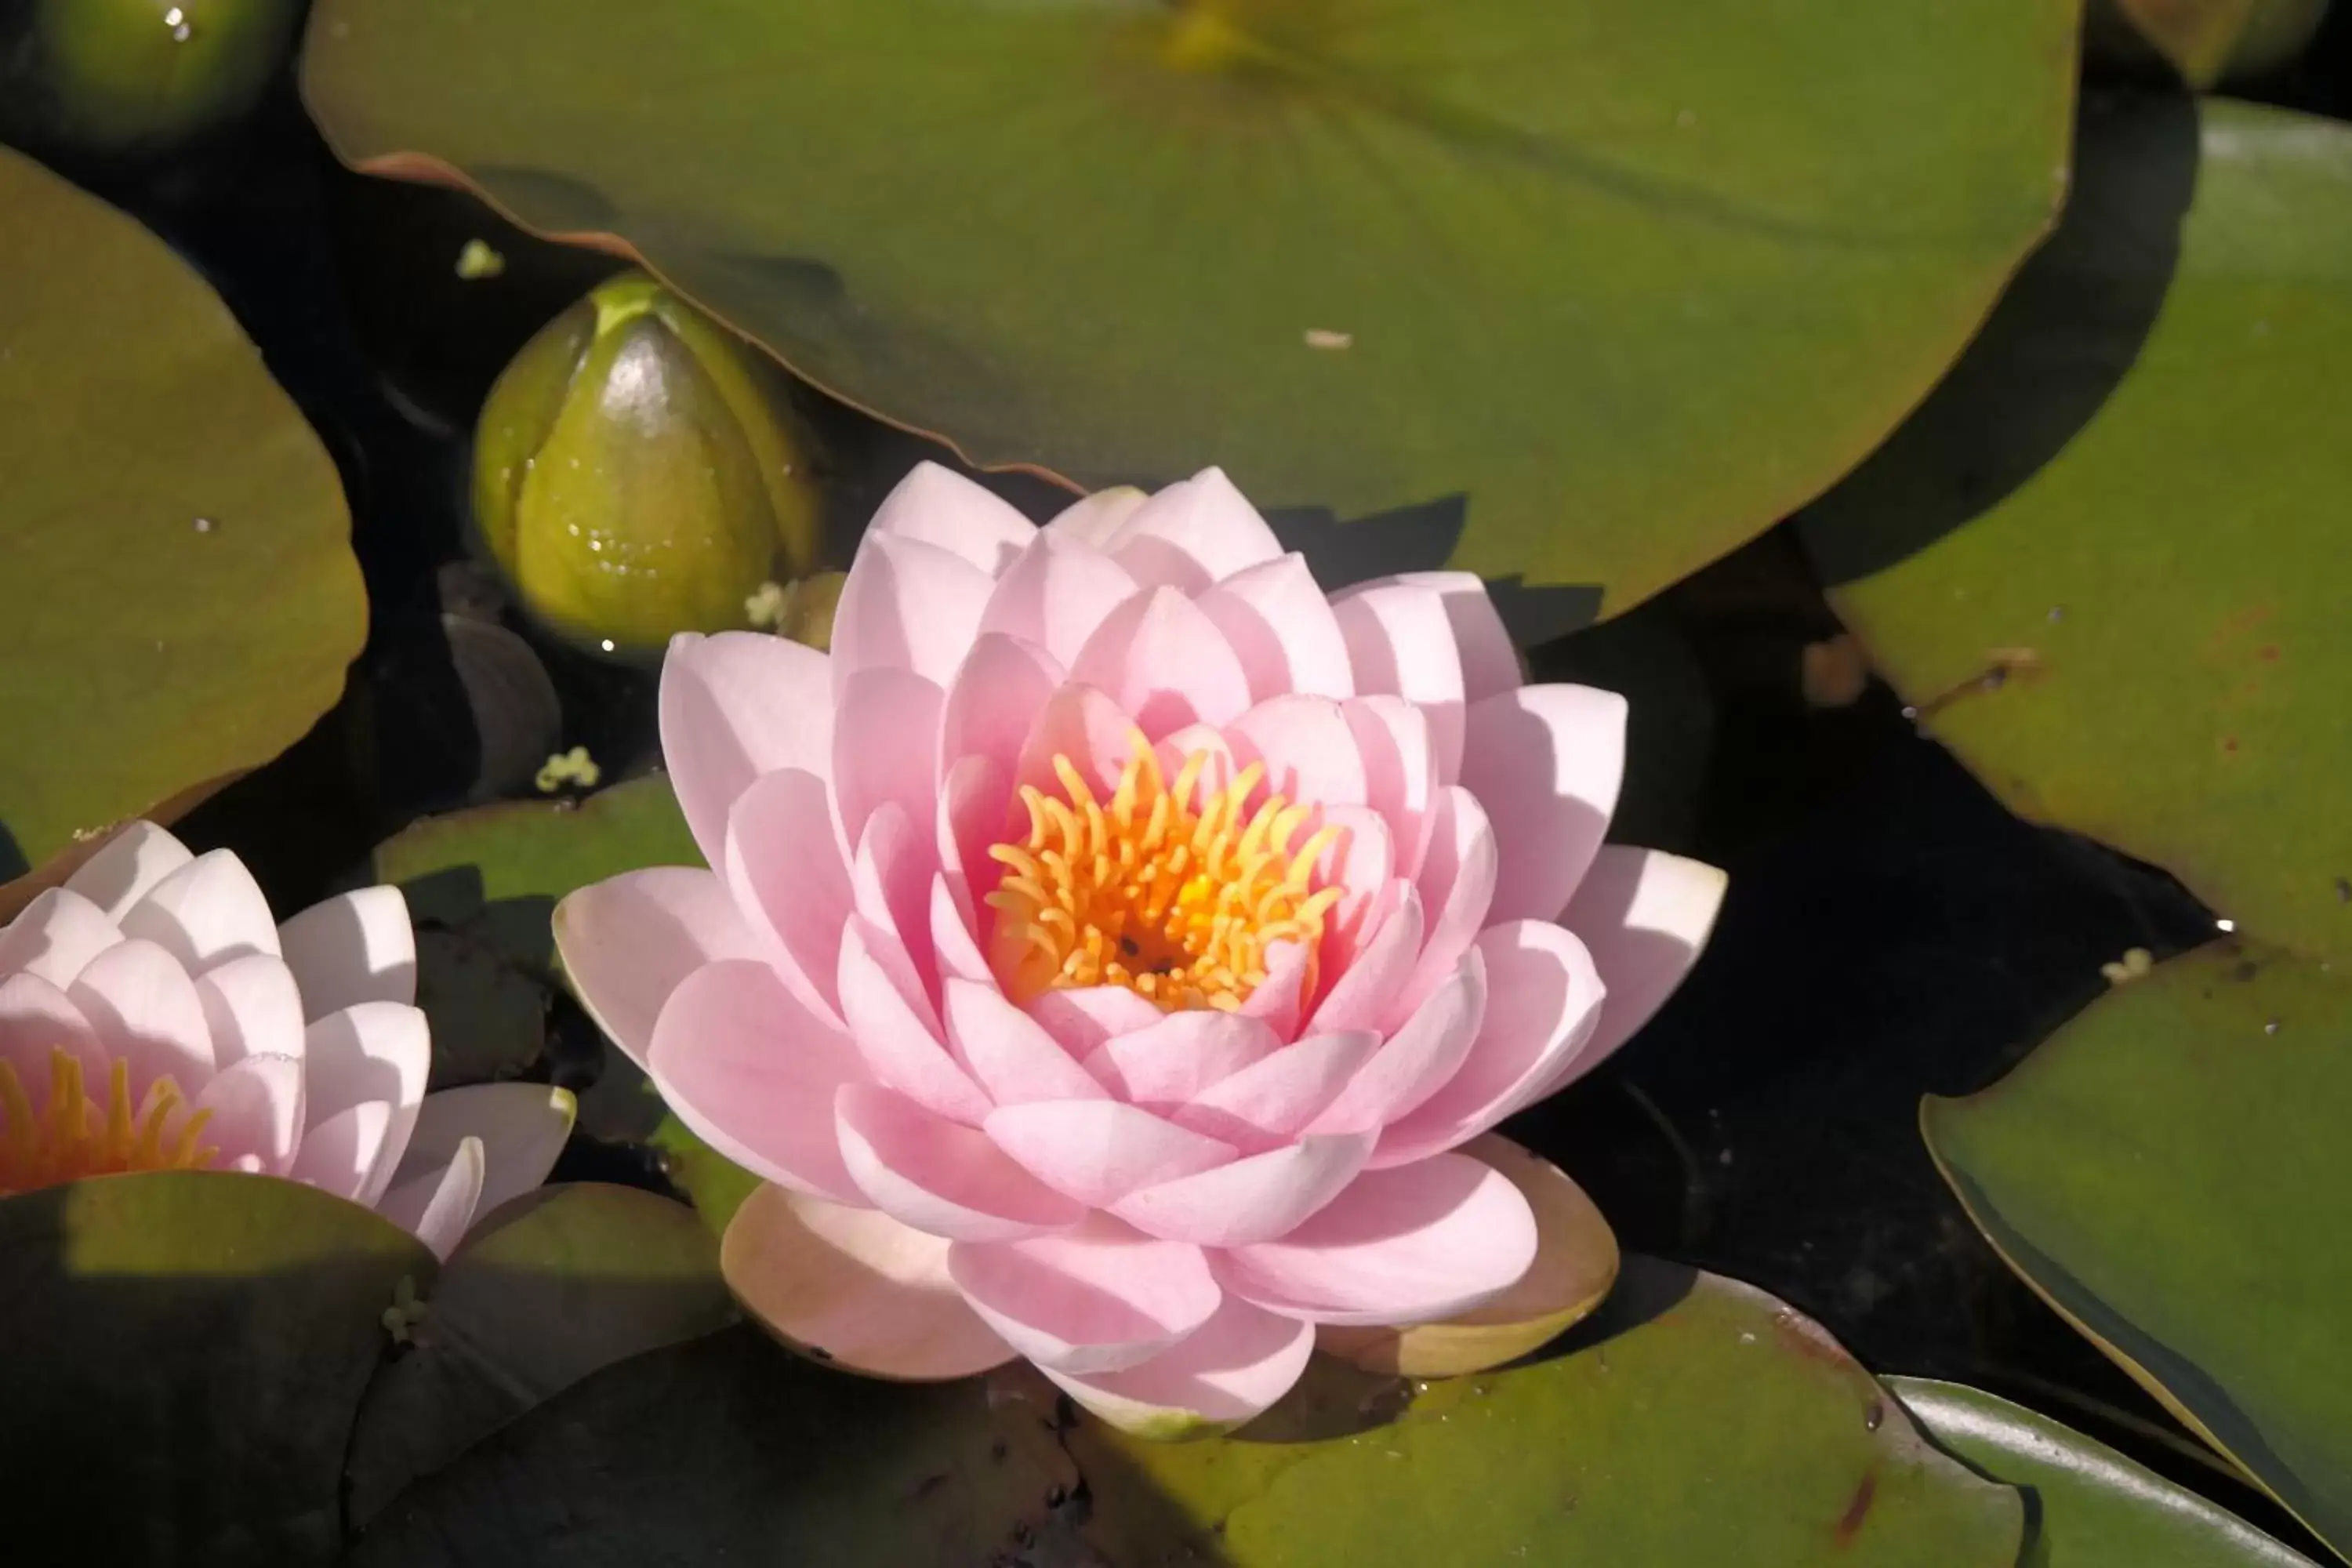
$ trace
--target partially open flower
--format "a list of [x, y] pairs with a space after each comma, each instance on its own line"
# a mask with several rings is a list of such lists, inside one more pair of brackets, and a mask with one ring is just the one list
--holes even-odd
[[44, 892], [0, 932], [0, 1197], [64, 1182], [125, 1173], [212, 1168], [292, 1178], [376, 1209], [446, 1257], [477, 1215], [540, 1184], [568, 1136], [573, 1110], [567, 1092], [530, 1084], [491, 1084], [425, 1094], [431, 1050], [425, 1016], [413, 1005], [416, 962], [407, 908], [397, 888], [371, 887], [329, 900], [278, 926], [247, 868], [226, 849], [196, 857], [165, 830], [140, 821], [121, 833], [59, 888]]
[[1319, 1325], [1411, 1325], [1467, 1313], [1509, 1291], [1536, 1259], [1539, 1226], [1519, 1184], [1459, 1146], [1592, 1068], [1676, 985], [1709, 929], [1724, 883], [1711, 868], [1601, 842], [1622, 769], [1622, 700], [1582, 687], [1523, 685], [1516, 653], [1477, 577], [1437, 572], [1369, 583], [1328, 596], [1217, 470], [1155, 494], [1104, 492], [1039, 529], [979, 488], [926, 466], [884, 502], [842, 591], [829, 656], [771, 637], [680, 637], [663, 672], [662, 742], [683, 810], [713, 868], [640, 871], [575, 893], [555, 921], [566, 965], [589, 1006], [698, 1134], [772, 1183], [740, 1210], [724, 1247], [729, 1278], [745, 1304], [787, 1339], [883, 1376], [956, 1376], [1023, 1354], [1089, 1407], [1134, 1428], [1174, 1434], [1247, 1420], [1297, 1378]]

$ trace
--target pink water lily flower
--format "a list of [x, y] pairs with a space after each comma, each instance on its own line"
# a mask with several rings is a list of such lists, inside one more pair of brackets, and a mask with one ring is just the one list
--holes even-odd
[[1654, 1011], [1696, 955], [1722, 895], [1720, 873], [1670, 856], [1601, 843], [1622, 770], [1623, 700], [1574, 685], [1531, 686], [1477, 577], [1419, 573], [1328, 594], [1218, 470], [1158, 492], [1098, 493], [1040, 529], [979, 487], [927, 465], [895, 489], [874, 521], [842, 593], [829, 655], [758, 634], [677, 638], [662, 674], [661, 741], [681, 808], [711, 868], [646, 869], [580, 891], [556, 912], [562, 959], [586, 1004], [700, 1137], [767, 1180], [726, 1236], [727, 1273], [747, 1307], [790, 1341], [883, 1376], [958, 1376], [1024, 1355], [1085, 1405], [1132, 1426], [1171, 1433], [1244, 1421], [1291, 1386], [1323, 1325], [1414, 1324], [1467, 1312], [1518, 1281], [1538, 1247], [1528, 1203], [1507, 1179], [1457, 1147], [1593, 1068]]
[[446, 1258], [478, 1215], [541, 1184], [570, 1132], [573, 1104], [565, 1090], [513, 1082], [425, 1093], [431, 1062], [428, 1024], [415, 1005], [415, 951], [405, 900], [395, 887], [369, 887], [329, 900], [278, 925], [247, 868], [226, 849], [195, 857], [168, 831], [142, 821], [121, 832], [59, 887], [42, 893], [0, 931], [0, 1197], [63, 1182], [133, 1172], [213, 1168], [290, 1178], [376, 1209]]

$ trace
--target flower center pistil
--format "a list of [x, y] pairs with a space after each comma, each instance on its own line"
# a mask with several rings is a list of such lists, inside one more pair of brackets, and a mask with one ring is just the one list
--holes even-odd
[[1315, 809], [1273, 795], [1250, 812], [1246, 805], [1265, 773], [1253, 763], [1194, 809], [1193, 799], [1212, 753], [1190, 752], [1170, 789], [1151, 747], [1138, 731], [1133, 752], [1107, 804], [1101, 803], [1066, 755], [1053, 759], [1063, 799], [1024, 784], [1019, 794], [1030, 819], [1027, 837], [989, 848], [1007, 872], [987, 901], [996, 912], [991, 959], [999, 978], [1016, 1003], [1057, 987], [1123, 985], [1165, 1009], [1237, 1008], [1265, 978], [1268, 949], [1282, 941], [1303, 944], [1311, 968], [1328, 912], [1343, 889], [1318, 886], [1318, 865], [1339, 831], [1328, 826], [1291, 847]]
[[37, 1107], [33, 1092], [8, 1060], [0, 1060], [0, 1195], [99, 1175], [135, 1172], [203, 1168], [212, 1163], [219, 1150], [200, 1141], [212, 1110], [191, 1109], [174, 1079], [167, 1074], [153, 1080], [134, 1110], [126, 1060], [111, 1061], [102, 1107], [89, 1100], [82, 1059], [63, 1047], [52, 1047], [46, 1103]]

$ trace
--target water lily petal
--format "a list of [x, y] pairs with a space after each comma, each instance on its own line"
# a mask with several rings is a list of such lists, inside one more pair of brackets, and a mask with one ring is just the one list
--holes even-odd
[[832, 776], [836, 826], [845, 846], [856, 845], [872, 813], [886, 801], [897, 801], [913, 821], [931, 822], [937, 797], [937, 745], [944, 693], [937, 684], [908, 669], [877, 667], [858, 671], [844, 682], [836, 726]]
[[1463, 753], [1465, 691], [1459, 651], [1443, 595], [1427, 586], [1393, 578], [1358, 584], [1333, 595], [1333, 609], [1346, 640], [1359, 693], [1393, 693], [1412, 701], [1426, 714], [1441, 783], [1454, 783]]
[[1137, 1107], [1104, 1098], [1076, 1100], [1039, 1101], [999, 1108], [987, 1116], [983, 1128], [1005, 1152], [1048, 1185], [1093, 1208], [1107, 1207], [1140, 1187], [1198, 1173], [1233, 1160], [1239, 1152], [1230, 1144], [1188, 1130]]
[[827, 784], [816, 773], [786, 767], [761, 775], [736, 801], [729, 816], [723, 862], [726, 890], [747, 922], [763, 927], [775, 944], [768, 955], [796, 982], [795, 987], [838, 1016], [836, 974], [841, 931], [853, 906], [852, 882], [834, 826]]
[[835, 709], [830, 659], [811, 647], [764, 633], [740, 632], [712, 635], [683, 634], [672, 640], [662, 670], [658, 705], [661, 750], [682, 812], [709, 866], [723, 865], [726, 826], [732, 805], [761, 773], [793, 766], [830, 778]]
[[1462, 670], [1465, 700], [1472, 704], [1522, 684], [1525, 676], [1516, 645], [1495, 605], [1485, 581], [1475, 574], [1452, 571], [1423, 571], [1400, 574], [1392, 581], [1426, 589], [1439, 596], [1453, 634]]
[[769, 966], [755, 961], [724, 960], [704, 966], [687, 977], [668, 1000], [653, 1032], [648, 1070], [664, 1097], [684, 1123], [725, 1157], [772, 1182], [841, 1201], [857, 1201], [857, 1190], [840, 1157], [833, 1105], [839, 1085], [864, 1078], [864, 1063], [835, 1026], [801, 1003]]
[[1022, 746], [1047, 701], [1066, 678], [1065, 666], [1039, 646], [1006, 634], [988, 633], [973, 643], [949, 686], [941, 720], [940, 762], [942, 780], [962, 759], [984, 757], [1008, 778], [1018, 764]]
[[980, 633], [1008, 635], [1044, 651], [1055, 662], [1066, 669], [1111, 611], [1139, 595], [1141, 585], [1122, 567], [1092, 544], [1048, 525], [997, 582], [980, 621]]
[[305, 1129], [293, 1162], [287, 1173], [290, 1178], [348, 1199], [363, 1203], [381, 1166], [388, 1176], [390, 1163], [383, 1155], [395, 1116], [394, 1107], [380, 1100], [352, 1106]]
[[844, 1013], [854, 1043], [875, 1080], [903, 1094], [939, 1115], [970, 1125], [978, 1125], [989, 1113], [992, 1102], [946, 1048], [942, 1026], [904, 949], [888, 933], [855, 916], [844, 934], [838, 976]]
[[1346, 643], [1328, 600], [1300, 554], [1293, 552], [1229, 574], [1196, 598], [1202, 611], [1219, 627], [1242, 661], [1254, 700], [1263, 701], [1286, 692], [1339, 699], [1352, 696], [1355, 690]]
[[1262, 517], [1220, 468], [1210, 468], [1181, 482], [1163, 488], [1132, 510], [1108, 541], [1108, 552], [1147, 586], [1168, 585], [1193, 594], [1249, 567], [1279, 558], [1285, 551]]
[[1085, 1071], [1118, 1097], [1133, 1104], [1171, 1108], [1189, 1102], [1213, 1085], [1276, 1052], [1283, 1043], [1277, 1032], [1262, 1020], [1205, 1008], [1164, 1014], [1145, 1002], [1148, 1015], [1140, 1025], [1107, 1038], [1083, 1058]]
[[1397, 696], [1386, 694], [1353, 699], [1343, 704], [1365, 770], [1367, 800], [1390, 824], [1398, 875], [1417, 876], [1426, 850], [1429, 816], [1440, 783], [1428, 718], [1416, 706]]
[[1038, 531], [1018, 510], [982, 486], [936, 463], [927, 460], [919, 463], [887, 495], [869, 524], [867, 533], [898, 535], [951, 552], [991, 577], [999, 574], [1028, 544]]
[[860, 545], [836, 605], [830, 641], [836, 715], [845, 720], [851, 713], [848, 682], [862, 671], [903, 670], [944, 688], [970, 647], [993, 585], [991, 575], [952, 551], [904, 535], [868, 531]]
[[68, 888], [47, 889], [35, 897], [16, 920], [0, 929], [0, 973], [29, 973], [58, 987], [69, 986], [94, 958], [124, 940], [117, 926], [97, 905]]
[[217, 1066], [226, 1067], [252, 1055], [301, 1057], [307, 1020], [302, 997], [291, 969], [280, 959], [260, 952], [222, 963], [194, 980]]
[[415, 1234], [436, 1257], [446, 1261], [461, 1240], [477, 1213], [488, 1211], [481, 1202], [487, 1165], [485, 1147], [478, 1138], [467, 1136], [439, 1166], [391, 1185], [376, 1206], [380, 1215]]
[[878, 1208], [914, 1228], [958, 1241], [1006, 1241], [1074, 1226], [1086, 1215], [1086, 1206], [1040, 1183], [982, 1131], [934, 1116], [903, 1096], [876, 1085], [847, 1082], [837, 1090], [835, 1108], [841, 1156], [858, 1190]]
[[1381, 1037], [1369, 1029], [1313, 1035], [1284, 1047], [1216, 1082], [1171, 1115], [1176, 1123], [1254, 1152], [1289, 1139], [1328, 1107], [1381, 1046]]
[[363, 1001], [415, 1002], [416, 979], [416, 954], [410, 912], [401, 889], [388, 885], [373, 885], [329, 898], [292, 917], [277, 930], [278, 947], [300, 990], [306, 1020], [313, 1020]]
[[305, 1121], [311, 1130], [358, 1103], [386, 1102], [393, 1113], [385, 1131], [381, 1180], [363, 1192], [360, 1201], [373, 1203], [404, 1151], [425, 1094], [431, 1064], [429, 1026], [424, 1014], [415, 1007], [389, 1002], [362, 1003], [311, 1023], [305, 1032]]
[[1440, 789], [1431, 815], [1428, 847], [1416, 882], [1429, 921], [1421, 954], [1386, 1023], [1392, 1025], [1419, 1005], [1452, 972], [1487, 921], [1500, 872], [1500, 848], [1486, 813], [1474, 795], [1457, 784]]
[[1112, 1206], [1111, 1213], [1149, 1235], [1207, 1247], [1227, 1247], [1267, 1242], [1287, 1235], [1339, 1195], [1363, 1168], [1376, 1141], [1372, 1132], [1308, 1137], [1193, 1175], [1140, 1188]]
[[569, 1089], [529, 1082], [494, 1082], [429, 1092], [419, 1108], [415, 1127], [394, 1173], [393, 1190], [447, 1165], [467, 1142], [478, 1142], [483, 1153], [476, 1211], [486, 1214], [543, 1184], [569, 1140], [576, 1116], [576, 1101]]
[[1125, 986], [1066, 987], [1045, 992], [1030, 1002], [1025, 1010], [1075, 1058], [1093, 1069], [1089, 1058], [1111, 1037], [1149, 1028], [1169, 1015]]
[[1239, 717], [1250, 705], [1249, 685], [1239, 660], [1213, 623], [1182, 593], [1163, 587], [1138, 595], [1110, 612], [1070, 664], [1072, 679], [1102, 689], [1152, 739], [1190, 724], [1223, 725]]
[[67, 989], [67, 994], [95, 1031], [105, 1052], [130, 1063], [130, 1088], [134, 1105], [156, 1079], [171, 1075], [184, 1092], [194, 1094], [216, 1068], [201, 999], [182, 964], [161, 947], [145, 941], [125, 940], [97, 953]]
[[1555, 919], [1590, 867], [1615, 807], [1623, 772], [1626, 702], [1620, 695], [1580, 685], [1520, 687], [1474, 704], [1467, 711], [1462, 782], [1488, 815], [1499, 851], [1498, 877], [1487, 920]]
[[193, 976], [221, 962], [257, 953], [278, 955], [280, 944], [277, 925], [264, 894], [243, 862], [229, 850], [216, 848], [168, 874], [129, 909], [117, 922], [125, 936], [152, 942], [173, 954]]
[[1535, 1258], [1538, 1232], [1528, 1204], [1509, 1180], [1473, 1158], [1447, 1152], [1403, 1168], [1368, 1172], [1286, 1237], [1212, 1254], [1216, 1277], [1226, 1289], [1274, 1312], [1305, 1321], [1345, 1324], [1415, 1322], [1465, 1312], [1507, 1289], [1523, 1276]]
[[761, 1186], [742, 1204], [728, 1226], [721, 1246], [721, 1268], [730, 1289], [745, 1310], [786, 1342], [824, 1362], [872, 1376], [911, 1381], [948, 1380], [975, 1374], [1013, 1359], [1015, 1352], [971, 1310], [947, 1273], [949, 1241], [908, 1227], [878, 1210], [830, 1202], [777, 1186]]
[[1309, 1027], [1332, 1034], [1349, 1029], [1385, 1027], [1406, 983], [1419, 962], [1423, 946], [1423, 915], [1419, 893], [1409, 884], [1392, 880], [1366, 921], [1369, 935], [1360, 940], [1349, 966], [1330, 987], [1310, 1016]]
[[1265, 767], [1266, 789], [1291, 801], [1329, 806], [1364, 805], [1369, 799], [1365, 763], [1341, 704], [1328, 698], [1283, 694], [1244, 711], [1229, 727], [1230, 733], [1242, 739]]
[[280, 1176], [289, 1169], [300, 1141], [305, 1108], [304, 1063], [295, 1058], [279, 1055], [249, 1056], [214, 1076], [194, 1097], [191, 1109], [210, 1113], [200, 1139], [218, 1149], [224, 1164], [253, 1155], [259, 1172]]
[[18, 973], [0, 977], [0, 1061], [9, 1062], [25, 1086], [48, 1085], [53, 1069], [53, 1048], [65, 1047], [80, 1061], [86, 1088], [105, 1085], [110, 1067], [95, 1028], [61, 988], [35, 973]]
[[1706, 942], [1728, 882], [1717, 868], [1656, 850], [1611, 846], [1601, 848], [1561, 919], [1583, 941], [1608, 994], [1597, 1026], [1570, 1068], [1580, 1073], [1600, 1064], [1648, 1020], [1677, 987]]
[[1125, 1432], [1155, 1439], [1197, 1438], [1228, 1431], [1260, 1415], [1286, 1394], [1303, 1373], [1315, 1347], [1315, 1331], [1307, 1324], [1270, 1313], [1228, 1296], [1210, 1321], [1167, 1351], [1132, 1368], [1085, 1376], [1042, 1367], [1045, 1374], [1097, 1418]]
[[194, 858], [183, 843], [165, 829], [146, 820], [135, 820], [119, 830], [66, 879], [63, 887], [91, 902], [110, 920], [118, 920], [152, 888]]
[[564, 971], [584, 1007], [606, 1034], [642, 1068], [651, 1046], [655, 1022], [678, 984], [698, 967], [720, 959], [770, 957], [773, 949], [750, 929], [718, 875], [699, 868], [654, 868], [624, 874], [576, 890], [558, 902], [551, 921]]
[[1081, 541], [1098, 548], [1105, 546], [1124, 521], [1150, 499], [1148, 492], [1131, 486], [1111, 486], [1096, 491], [1062, 510], [1045, 527], [1045, 531], [1058, 537]]
[[1106, 1091], [1042, 1025], [1010, 1003], [992, 984], [950, 977], [943, 984], [944, 1020], [950, 1046], [992, 1100], [1000, 1106], [1042, 1100], [1102, 1098]]
[[1147, 1361], [1207, 1323], [1223, 1297], [1199, 1248], [1147, 1237], [1108, 1216], [1097, 1215], [1075, 1229], [1007, 1243], [955, 1243], [948, 1252], [948, 1272], [974, 1310], [1005, 1341], [1041, 1367], [1083, 1374], [1119, 1370]]
[[1411, 1113], [1455, 1077], [1472, 1047], [1484, 1017], [1486, 996], [1485, 960], [1475, 947], [1457, 965], [1454, 974], [1438, 987], [1381, 1046], [1332, 1101], [1307, 1126], [1309, 1132], [1339, 1132], [1377, 1130]]

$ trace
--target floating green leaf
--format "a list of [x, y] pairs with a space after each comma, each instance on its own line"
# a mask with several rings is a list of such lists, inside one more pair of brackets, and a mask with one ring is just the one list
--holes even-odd
[[2342, 1331], [2345, 1301], [2352, 1299], [2352, 1249], [2343, 1243], [2352, 1207], [2352, 1148], [2343, 1126], [2352, 1098], [2352, 980], [2308, 960], [2221, 942], [2169, 962], [2093, 1004], [1995, 1087], [1966, 1100], [1927, 1100], [1922, 1121], [1931, 1149], [1975, 1222], [2029, 1285], [2339, 1551], [2352, 1542], [2352, 1359]]
[[740, 1562], [821, 1568], [1003, 1563], [1071, 1491], [1075, 1478], [1048, 1426], [1051, 1407], [993, 1401], [981, 1381], [926, 1385], [880, 1384], [816, 1367], [745, 1327], [637, 1357], [597, 1373], [484, 1440], [457, 1462], [405, 1492], [363, 1534], [350, 1568], [642, 1568], [645, 1564]]
[[716, 1331], [735, 1319], [733, 1304], [719, 1271], [717, 1242], [685, 1205], [638, 1190], [589, 1184], [542, 1188], [515, 1201], [484, 1222], [445, 1266], [408, 1349], [371, 1384], [350, 1448], [353, 1518], [364, 1522], [415, 1478], [438, 1469], [479, 1437], [591, 1373], [628, 1356]]
[[230, 1173], [183, 1172], [103, 1177], [0, 1199], [0, 1346], [5, 1346], [5, 1421], [0, 1421], [0, 1515], [29, 1551], [104, 1564], [296, 1564], [331, 1562], [341, 1547], [341, 1463], [363, 1387], [390, 1342], [382, 1317], [404, 1279], [421, 1289], [433, 1279], [433, 1256], [410, 1236], [366, 1209], [293, 1182]]
[[38, 866], [94, 829], [170, 807], [278, 753], [335, 701], [366, 631], [367, 611], [335, 468], [225, 307], [161, 242], [128, 218], [21, 157], [0, 148], [0, 881]]
[[2023, 273], [1977, 345], [1909, 425], [1806, 519], [1837, 606], [1932, 730], [2012, 807], [2162, 864], [2242, 928], [2307, 952], [2352, 955], [2352, 821], [2341, 802], [2352, 765], [2352, 616], [2344, 613], [2341, 518], [2352, 462], [2335, 394], [2352, 375], [2352, 127], [2272, 110], [2151, 96], [2094, 105], [2084, 124], [2079, 193], [2063, 231]]
[[[842, 0], [697, 8], [649, 25], [642, 0], [322, 1], [308, 33], [303, 87], [315, 116], [345, 158], [385, 174], [464, 177], [531, 227], [624, 247], [818, 384], [890, 419], [943, 434], [982, 466], [1040, 464], [1083, 482], [1170, 478], [1221, 462], [1262, 506], [1326, 506], [1344, 516], [1431, 506], [1427, 558], [1549, 584], [1600, 584], [1621, 610], [1776, 521], [1853, 466], [1948, 365], [2058, 204], [2074, 68], [2074, 0], [1472, 0], [1440, 7], [1271, 0], [992, 5], [971, 0]], [[625, 95], [583, 94], [579, 84], [616, 71]]]
[[1978, 1389], [1928, 1380], [1892, 1377], [1885, 1384], [1937, 1443], [1995, 1479], [2027, 1489], [2033, 1501], [2033, 1530], [2021, 1568], [2311, 1568], [2308, 1560], [2200, 1497], [2055, 1421]]
[[1744, 1568], [1812, 1568], [1821, 1563], [2009, 1568], [2017, 1562], [2024, 1517], [2017, 1493], [1982, 1481], [1923, 1443], [1898, 1405], [1816, 1325], [1753, 1288], [1647, 1259], [1631, 1258], [1610, 1305], [1552, 1357], [1478, 1376], [1422, 1385], [1377, 1379], [1318, 1360], [1292, 1397], [1232, 1439], [1153, 1446], [1083, 1420], [1067, 1440], [1094, 1500], [1089, 1533], [1119, 1565], [1181, 1561], [1183, 1548], [1235, 1568], [1344, 1563], [1361, 1568], [1440, 1563], [1739, 1563]]

